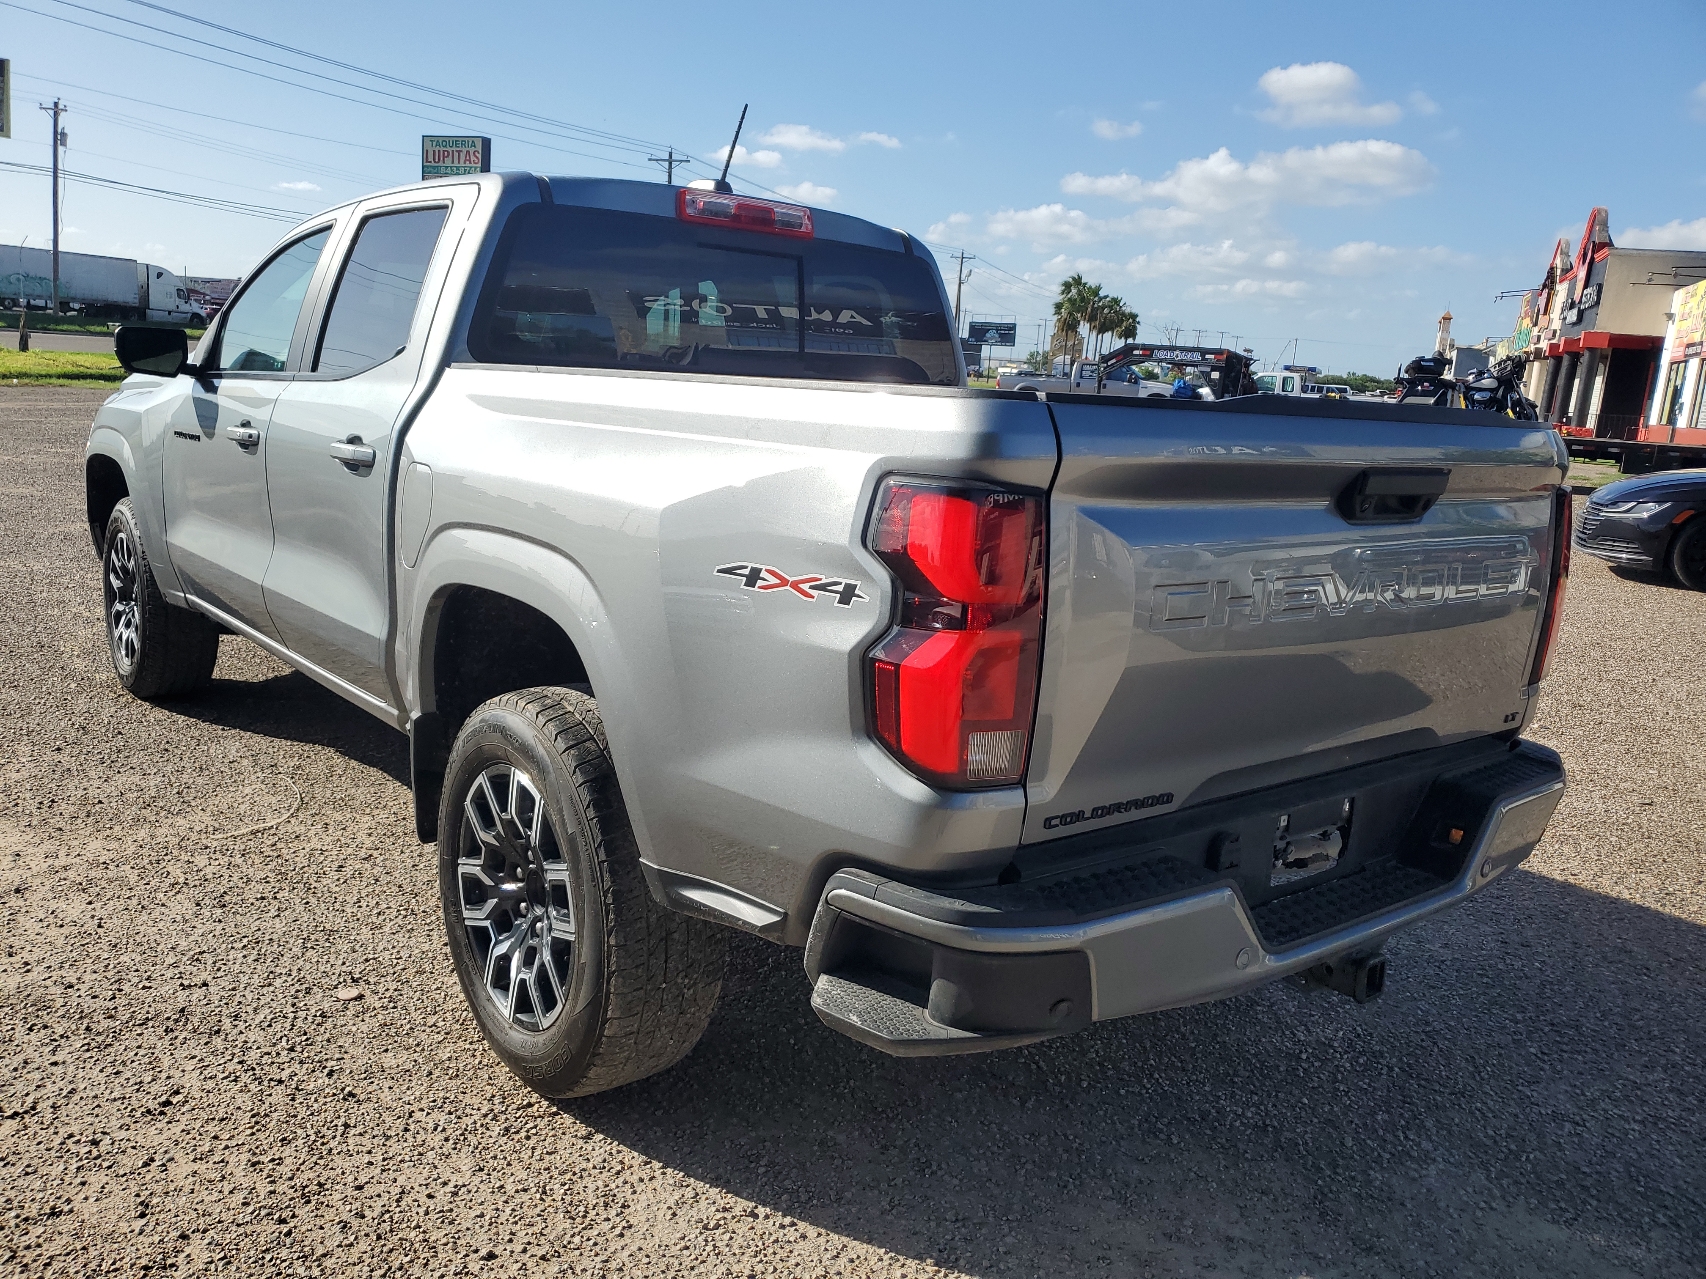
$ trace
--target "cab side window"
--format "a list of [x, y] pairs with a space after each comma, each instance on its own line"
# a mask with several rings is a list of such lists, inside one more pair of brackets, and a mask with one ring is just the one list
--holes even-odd
[[296, 242], [272, 259], [247, 285], [228, 311], [215, 366], [230, 371], [283, 372], [302, 304], [320, 256], [330, 237], [329, 227]]
[[428, 267], [448, 210], [438, 207], [371, 216], [363, 222], [336, 285], [313, 365], [314, 371], [342, 375], [356, 374], [388, 361], [405, 349]]

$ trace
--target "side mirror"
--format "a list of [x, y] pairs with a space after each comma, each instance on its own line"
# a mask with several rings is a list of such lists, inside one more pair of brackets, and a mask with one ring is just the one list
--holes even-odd
[[186, 370], [188, 355], [187, 336], [183, 329], [122, 326], [114, 334], [115, 352], [120, 363], [127, 373], [139, 373], [170, 378]]

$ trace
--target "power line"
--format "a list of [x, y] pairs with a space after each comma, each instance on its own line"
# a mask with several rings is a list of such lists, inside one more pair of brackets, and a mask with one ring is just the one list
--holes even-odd
[[[426, 101], [372, 86], [346, 80], [307, 68], [295, 66], [240, 49], [234, 49], [179, 32], [161, 32], [158, 28], [139, 21], [77, 3], [73, 0], [50, 0], [55, 4], [105, 19], [140, 28], [152, 34], [163, 35], [176, 40], [196, 45], [286, 71], [377, 96], [390, 98], [413, 105], [435, 109], [441, 109], [442, 104]], [[574, 136], [569, 139], [588, 145], [594, 145], [632, 152], [648, 150], [648, 145], [636, 139], [625, 139], [619, 142], [605, 142], [591, 136]], [[568, 129], [575, 134], [590, 134], [598, 132], [586, 129], [582, 126], [552, 121], [554, 129]], [[352, 68], [360, 74], [383, 80], [394, 80], [394, 78], [360, 68]], [[290, 52], [313, 59], [328, 62], [332, 60], [290, 48]], [[424, 91], [444, 97], [455, 98], [459, 96], [420, 86]], [[551, 135], [550, 130], [522, 123], [520, 127]], [[501, 113], [519, 117], [526, 114], [495, 108]], [[257, 37], [246, 37], [269, 45], [273, 42], [261, 40]], [[52, 14], [44, 14], [33, 10], [41, 16], [57, 17]], [[110, 36], [120, 34], [107, 31]], [[288, 45], [278, 47], [288, 49]], [[516, 120], [511, 123], [521, 123]]]
[[[1022, 287], [1030, 290], [1037, 295], [1052, 302], [1055, 295], [1053, 290], [1036, 284], [985, 260], [980, 260], [985, 268], [997, 272]], [[945, 250], [954, 258], [965, 251], [959, 246], [925, 240], [926, 245], [931, 248]]]
[[650, 141], [518, 110], [394, 76], [290, 46], [144, 0], [129, 0], [142, 7], [275, 49], [390, 83], [432, 94], [465, 104], [501, 112], [521, 120], [531, 120], [595, 137], [611, 138], [628, 149], [653, 150], [657, 146]]
[[[292, 223], [298, 222], [310, 215], [301, 212], [239, 201], [233, 201], [129, 183], [96, 175], [77, 173], [62, 169], [59, 175], [62, 180], [110, 188], [151, 197], [228, 212]], [[10, 161], [0, 161], [0, 168], [42, 175], [51, 175], [52, 170], [49, 166]]]
[[[314, 93], [368, 108], [438, 125], [442, 117], [429, 116], [380, 103], [372, 102], [312, 85], [305, 85], [260, 71], [250, 67], [239, 66], [123, 33], [109, 30], [60, 15], [28, 8], [11, 0], [0, 0], [0, 6], [13, 9], [143, 46], [166, 52], [208, 65], [215, 66], [296, 89]], [[645, 168], [644, 164], [552, 146], [534, 139], [526, 139], [503, 135], [495, 132], [492, 136], [523, 145], [635, 168]], [[352, 86], [368, 92], [406, 99], [361, 86]], [[288, 67], [299, 74], [316, 75], [318, 74]], [[226, 50], [241, 58], [254, 56]], [[54, 0], [58, 3], [67, 3], [69, 0]], [[325, 80], [330, 77], [316, 76]], [[417, 105], [433, 106], [429, 103]], [[195, 41], [204, 44], [208, 42]]]
[[[510, 122], [528, 131], [565, 140], [643, 155], [656, 144], [639, 139], [482, 102], [465, 96], [408, 81], [270, 41], [154, 5], [147, 7], [237, 35], [282, 50], [389, 82], [420, 89], [454, 101], [477, 105], [516, 117]], [[0, 0], [0, 5], [186, 58], [191, 60], [369, 108], [435, 124], [440, 122], [439, 118], [343, 94], [315, 85], [306, 85], [245, 66], [240, 66], [124, 33], [97, 26], [59, 14], [29, 8], [9, 0]], [[162, 32], [143, 23], [65, 0], [51, 0], [58, 4], [110, 20], [140, 27], [154, 34], [188, 42], [291, 72], [336, 84], [362, 92], [436, 110], [438, 105], [373, 87], [343, 80], [174, 32]], [[646, 163], [550, 145], [537, 139], [519, 138], [494, 132], [494, 137], [551, 152], [601, 161], [629, 168], [644, 168]], [[785, 199], [789, 196], [743, 175], [743, 184]], [[706, 161], [682, 152], [680, 159], [691, 165], [705, 165]], [[540, 128], [526, 120], [539, 120], [552, 128]], [[572, 131], [567, 136], [552, 129]]]
[[[30, 75], [16, 74], [18, 80], [71, 89], [180, 114], [193, 116], [204, 125], [210, 121], [205, 112], [140, 99], [63, 81]], [[285, 136], [367, 150], [389, 155], [413, 157], [415, 152], [392, 148], [375, 146], [348, 140], [301, 133], [252, 122], [223, 117], [218, 122], [278, 134]]]
[[90, 158], [102, 159], [141, 168], [154, 173], [185, 177], [231, 188], [265, 194], [273, 194], [269, 189], [207, 176], [203, 174], [172, 169], [127, 157], [107, 154], [80, 147], [79, 154]]
[[[359, 185], [365, 190], [393, 184], [395, 179], [388, 180], [271, 153], [256, 147], [199, 137], [192, 132], [150, 122], [135, 121], [97, 107], [82, 106], [80, 110], [91, 118], [149, 135], [239, 158], [289, 164], [296, 171], [307, 172]], [[179, 176], [201, 177], [150, 165], [162, 172], [177, 172]], [[123, 157], [99, 156], [128, 163], [140, 163]], [[244, 185], [215, 179], [204, 179], [235, 187]], [[80, 147], [80, 153], [95, 156], [99, 154]]]

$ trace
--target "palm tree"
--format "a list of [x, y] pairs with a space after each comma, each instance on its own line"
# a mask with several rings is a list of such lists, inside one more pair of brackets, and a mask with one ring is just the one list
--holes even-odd
[[1057, 299], [1053, 305], [1056, 324], [1050, 348], [1051, 364], [1058, 344], [1062, 355], [1069, 359], [1075, 357], [1073, 347], [1077, 342], [1079, 329], [1085, 322], [1092, 293], [1100, 294], [1100, 287], [1089, 283], [1080, 273], [1075, 273], [1061, 282]]
[[1141, 322], [1137, 314], [1122, 304], [1114, 319], [1114, 323], [1110, 331], [1113, 337], [1122, 342], [1134, 342]]
[[1129, 313], [1121, 298], [1113, 295], [1099, 295], [1095, 299], [1087, 320], [1088, 326], [1095, 337], [1095, 349], [1098, 359], [1101, 354], [1103, 338], [1118, 329], [1122, 316]]

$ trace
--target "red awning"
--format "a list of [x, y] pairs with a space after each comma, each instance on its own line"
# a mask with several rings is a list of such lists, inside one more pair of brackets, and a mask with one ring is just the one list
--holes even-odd
[[1622, 349], [1641, 350], [1657, 349], [1663, 347], [1663, 338], [1659, 336], [1615, 333], [1600, 331], [1591, 331], [1547, 344], [1545, 352], [1547, 358], [1590, 350]]

